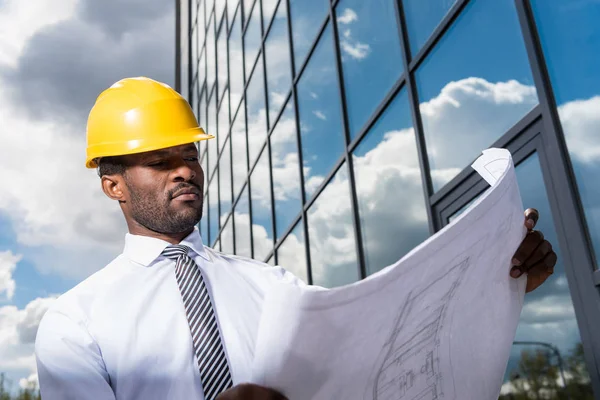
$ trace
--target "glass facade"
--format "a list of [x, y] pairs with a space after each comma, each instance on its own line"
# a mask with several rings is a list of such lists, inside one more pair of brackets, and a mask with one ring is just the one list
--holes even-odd
[[[468, 167], [481, 151], [491, 146], [508, 148], [513, 154], [524, 205], [541, 211], [540, 227], [560, 257], [553, 275], [541, 288], [527, 295], [505, 379], [501, 398], [592, 398], [600, 395], [600, 325], [597, 262], [600, 258], [600, 109], [600, 9], [595, 2], [547, 0], [180, 0], [178, 89], [191, 103], [202, 127], [217, 138], [199, 146], [206, 179], [204, 216], [199, 226], [205, 243], [219, 250], [282, 266], [309, 283], [332, 287], [358, 281], [392, 263], [447, 224], [485, 190], [485, 183]], [[540, 371], [534, 370], [534, 360], [546, 360]]]

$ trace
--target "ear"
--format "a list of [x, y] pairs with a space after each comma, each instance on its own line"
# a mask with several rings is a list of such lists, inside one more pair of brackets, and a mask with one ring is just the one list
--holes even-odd
[[101, 180], [102, 189], [106, 196], [113, 200], [121, 202], [125, 202], [127, 194], [126, 187], [123, 176], [114, 174], [116, 175], [104, 175]]

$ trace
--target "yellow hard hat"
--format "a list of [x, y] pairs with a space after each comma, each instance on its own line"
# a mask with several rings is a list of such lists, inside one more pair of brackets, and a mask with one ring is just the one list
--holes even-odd
[[99, 95], [89, 115], [87, 125], [87, 147], [86, 168], [96, 168], [98, 159], [102, 157], [132, 154], [156, 150], [214, 138], [214, 136], [206, 134], [199, 124], [188, 102], [178, 93], [166, 84], [144, 77], [122, 79]]

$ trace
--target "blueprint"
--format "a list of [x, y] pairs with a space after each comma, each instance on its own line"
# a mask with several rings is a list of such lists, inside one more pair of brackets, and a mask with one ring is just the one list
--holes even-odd
[[281, 284], [266, 295], [255, 350], [253, 382], [279, 390], [291, 400], [319, 399], [406, 400], [497, 399], [499, 394], [523, 302], [526, 278], [510, 279], [511, 258], [525, 235], [523, 208], [510, 153], [502, 149], [489, 149], [473, 164], [473, 168], [490, 184], [490, 188], [451, 224], [418, 246], [400, 260], [363, 280], [343, 287], [328, 289], [313, 286], [299, 287]]

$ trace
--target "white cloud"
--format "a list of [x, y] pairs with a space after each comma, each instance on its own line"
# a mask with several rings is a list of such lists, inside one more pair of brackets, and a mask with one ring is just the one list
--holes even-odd
[[23, 378], [19, 380], [19, 386], [21, 389], [36, 390], [39, 386], [38, 376], [36, 372], [31, 374], [27, 378]]
[[5, 372], [16, 381], [25, 376], [27, 381], [34, 382], [36, 370], [36, 366], [34, 352], [34, 347], [35, 335], [41, 319], [44, 314], [55, 299], [56, 298], [38, 298], [33, 300], [23, 309], [19, 309], [14, 306], [8, 306], [0, 307], [0, 370]]
[[64, 0], [60, 1], [44, 0], [29, 0], [27, 1], [6, 1], [0, 4], [0, 65], [4, 64], [11, 67], [16, 67], [18, 59], [26, 45], [33, 35], [42, 29], [68, 19], [73, 16], [79, 0]]
[[370, 52], [370, 45], [359, 42], [353, 43], [347, 40], [342, 40], [340, 43], [343, 51], [354, 59], [361, 60], [366, 58]]
[[313, 111], [313, 114], [318, 118], [325, 121], [327, 118], [323, 112], [319, 110], [315, 110], [317, 111]]
[[600, 142], [599, 138], [600, 126], [600, 96], [596, 96], [588, 99], [571, 101], [558, 107], [558, 110], [569, 149], [578, 161], [588, 164], [600, 164]]
[[349, 24], [353, 22], [358, 20], [358, 16], [356, 12], [350, 8], [346, 8], [342, 14], [342, 15], [338, 16], [337, 21], [342, 24]]
[[21, 260], [22, 256], [13, 254], [11, 251], [0, 252], [0, 296], [4, 293], [7, 299], [11, 300], [14, 294], [16, 288], [16, 284], [12, 276], [14, 270], [15, 270], [17, 263]]

